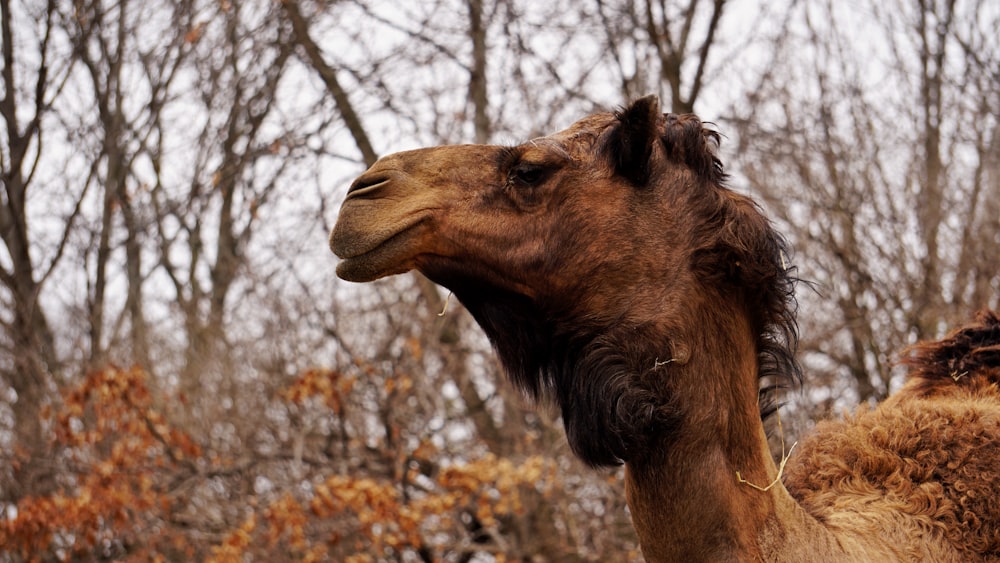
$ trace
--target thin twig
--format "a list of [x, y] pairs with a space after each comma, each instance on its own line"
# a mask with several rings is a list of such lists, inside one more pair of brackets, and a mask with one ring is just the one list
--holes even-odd
[[786, 453], [785, 449], [784, 434], [780, 414], [780, 409], [776, 410], [778, 425], [778, 429], [781, 441], [782, 453], [781, 461], [779, 465], [777, 474], [773, 481], [764, 487], [753, 483], [743, 478], [740, 471], [736, 471], [737, 482], [758, 490], [764, 492], [768, 491], [780, 482], [785, 467], [797, 442], [793, 443]]
[[665, 361], [659, 361], [657, 357], [654, 361], [654, 369], [658, 368], [676, 361], [676, 358], [671, 358]]
[[452, 297], [452, 292], [449, 292], [446, 298], [443, 309], [442, 310], [437, 316], [439, 317], [443, 317], [446, 313], [447, 312], [450, 301], [451, 295]]
[[766, 486], [760, 486], [749, 481], [743, 478], [740, 472], [736, 471], [737, 482], [741, 483], [763, 492], [767, 492], [773, 487], [780, 482], [785, 466], [790, 456], [792, 451], [797, 444], [797, 441], [788, 450], [787, 455], [783, 452], [782, 459], [779, 466], [777, 474], [774, 480]]

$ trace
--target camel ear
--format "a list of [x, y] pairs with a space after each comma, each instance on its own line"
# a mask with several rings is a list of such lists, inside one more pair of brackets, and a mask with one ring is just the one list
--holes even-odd
[[661, 117], [658, 98], [653, 94], [639, 99], [616, 113], [618, 124], [612, 131], [607, 147], [610, 153], [615, 173], [627, 179], [635, 186], [646, 186], [650, 176], [650, 160], [654, 144], [659, 137], [658, 124]]

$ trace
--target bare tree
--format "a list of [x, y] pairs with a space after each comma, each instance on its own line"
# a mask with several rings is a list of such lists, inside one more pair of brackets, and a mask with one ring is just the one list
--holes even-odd
[[597, 0], [597, 8], [603, 24], [608, 48], [621, 84], [621, 91], [627, 100], [651, 92], [668, 93], [672, 113], [692, 113], [706, 80], [709, 61], [713, 48], [718, 49], [717, 31], [725, 10], [725, 0], [706, 2], [694, 0], [682, 3], [650, 0], [608, 3], [603, 0]]
[[[509, 143], [561, 128], [588, 111], [608, 109], [640, 94], [660, 93], [676, 113], [697, 109], [735, 141], [722, 146], [734, 185], [761, 196], [793, 241], [800, 276], [814, 281], [818, 294], [801, 291], [804, 350], [820, 412], [886, 394], [894, 382], [893, 352], [980, 306], [996, 306], [1000, 289], [1000, 128], [1000, 82], [995, 10], [945, 1], [888, 7], [872, 2], [859, 15], [834, 3], [769, 3], [751, 15], [724, 1], [596, 0], [591, 2], [499, 0], [284, 2], [86, 0], [70, 3], [0, 1], [3, 58], [0, 133], [0, 417], [2, 516], [21, 497], [58, 499], [92, 511], [76, 493], [103, 490], [102, 470], [138, 496], [117, 511], [146, 506], [128, 525], [109, 517], [52, 535], [50, 555], [93, 530], [102, 540], [73, 554], [109, 558], [156, 551], [177, 559], [204, 558], [237, 547], [264, 560], [281, 549], [344, 558], [359, 549], [388, 558], [467, 560], [499, 553], [517, 559], [604, 560], [636, 548], [617, 474], [582, 469], [568, 452], [559, 422], [545, 405], [529, 405], [502, 379], [486, 340], [459, 304], [423, 276], [402, 277], [361, 289], [335, 281], [325, 239], [347, 184], [382, 152], [437, 143]], [[443, 501], [390, 551], [348, 499], [360, 489], [400, 509], [378, 524], [390, 532], [402, 513]], [[498, 468], [545, 467], [548, 473], [516, 488], [521, 510], [499, 508]], [[456, 471], [481, 489], [463, 505], [446, 477]], [[24, 506], [19, 522], [74, 522]], [[163, 542], [142, 539], [152, 529], [164, 531]]]
[[[783, 38], [768, 74], [735, 119], [741, 141], [736, 152], [752, 190], [762, 194], [788, 227], [797, 250], [801, 276], [816, 283], [817, 293], [803, 293], [806, 358], [816, 373], [827, 375], [813, 382], [832, 386], [831, 407], [846, 375], [861, 402], [886, 396], [893, 383], [895, 354], [917, 339], [932, 337], [977, 307], [996, 305], [996, 295], [972, 289], [996, 278], [978, 267], [995, 263], [992, 241], [987, 252], [976, 238], [996, 239], [979, 210], [993, 205], [982, 183], [996, 153], [995, 128], [995, 76], [972, 59], [956, 62], [963, 45], [976, 41], [985, 58], [995, 57], [997, 46], [981, 40], [990, 24], [977, 8], [945, 3], [923, 3], [901, 11], [869, 6], [876, 17], [862, 19], [839, 9], [835, 4], [799, 6], [790, 33]], [[809, 77], [808, 87], [792, 75]], [[974, 155], [971, 167], [962, 154]], [[968, 99], [986, 100], [970, 106]], [[870, 39], [859, 43], [858, 33]], [[975, 261], [967, 253], [979, 252]]]
[[47, 159], [49, 116], [72, 66], [55, 55], [59, 33], [55, 3], [51, 2], [41, 9], [29, 11], [4, 0], [0, 4], [0, 39], [3, 51], [2, 81], [3, 95], [0, 101], [3, 140], [0, 156], [3, 190], [0, 201], [0, 238], [5, 252], [0, 264], [0, 302], [4, 311], [0, 316], [0, 348], [3, 352], [0, 369], [5, 384], [16, 396], [12, 409], [18, 444], [26, 449], [21, 471], [5, 484], [5, 495], [13, 498], [37, 490], [41, 485], [35, 481], [44, 478], [44, 429], [37, 415], [40, 407], [49, 401], [55, 376], [60, 370], [53, 330], [40, 300], [43, 288], [62, 258], [75, 220], [79, 213], [79, 199], [67, 210], [68, 220], [49, 244], [43, 244], [29, 223], [46, 194], [37, 184], [38, 168], [57, 164]]

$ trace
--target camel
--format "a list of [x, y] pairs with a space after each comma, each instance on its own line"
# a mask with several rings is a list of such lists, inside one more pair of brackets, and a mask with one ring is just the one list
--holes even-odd
[[1000, 561], [1000, 318], [990, 310], [940, 341], [919, 345], [908, 355], [909, 381], [883, 404], [840, 421], [821, 423], [780, 466], [770, 455], [763, 419], [775, 412], [774, 390], [798, 383], [795, 279], [785, 242], [752, 199], [729, 190], [717, 152], [720, 136], [692, 115], [661, 114], [657, 98], [646, 96], [615, 112], [592, 114], [560, 132], [515, 146], [458, 145], [419, 149], [383, 157], [351, 185], [330, 238], [340, 278], [361, 283], [415, 269], [452, 291], [486, 332], [510, 381], [534, 400], [553, 400], [559, 406], [571, 451], [591, 466], [625, 465], [625, 493], [644, 558], [653, 562], [736, 561]]

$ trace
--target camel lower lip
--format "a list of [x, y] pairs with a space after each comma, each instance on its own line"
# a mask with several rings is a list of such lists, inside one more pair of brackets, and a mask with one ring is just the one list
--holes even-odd
[[378, 278], [375, 272], [365, 263], [359, 260], [353, 259], [344, 259], [336, 266], [336, 273], [338, 277], [346, 281], [359, 282], [368, 282]]

